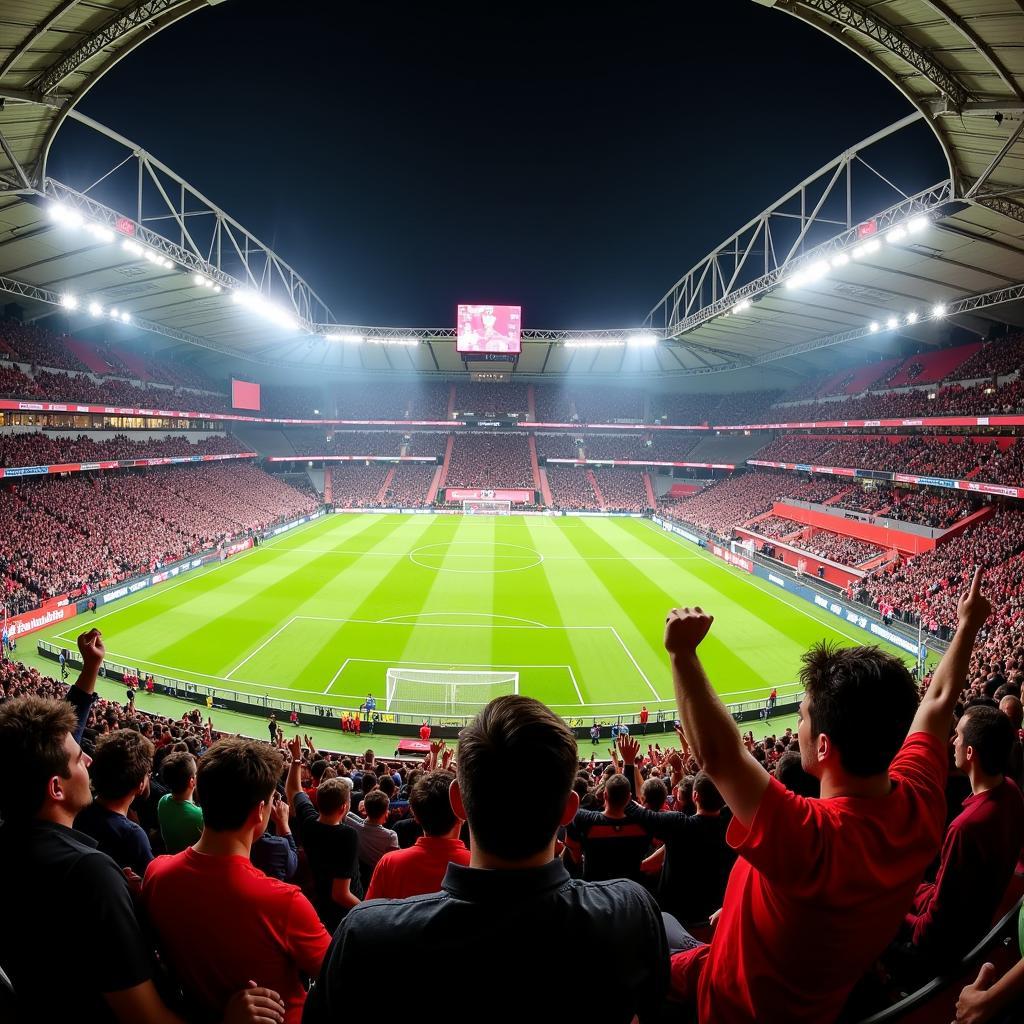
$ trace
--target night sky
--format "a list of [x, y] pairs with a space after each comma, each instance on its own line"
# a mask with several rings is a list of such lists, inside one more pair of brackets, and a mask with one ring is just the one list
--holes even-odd
[[[343, 323], [433, 326], [451, 324], [459, 300], [522, 303], [525, 327], [635, 326], [687, 267], [794, 184], [848, 146], [910, 112], [906, 99], [848, 51], [793, 18], [745, 0], [621, 4], [477, 4], [469, 16], [455, 6], [295, 0], [282, 15], [279, 0], [230, 0], [171, 27], [117, 65], [83, 100], [80, 110], [142, 144], [279, 252], [313, 285]], [[903, 156], [908, 191], [927, 186], [945, 174], [937, 146], [925, 133]], [[83, 169], [103, 162], [71, 131], [51, 162], [50, 174], [80, 186]]]

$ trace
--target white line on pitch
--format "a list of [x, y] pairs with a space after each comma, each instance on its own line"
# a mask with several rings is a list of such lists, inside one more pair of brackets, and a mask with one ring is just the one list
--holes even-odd
[[326, 688], [321, 692], [326, 695], [331, 689], [346, 667], [352, 659], [346, 658], [335, 674]]
[[[278, 690], [290, 693], [295, 697], [309, 691], [298, 690], [293, 687], [287, 687], [245, 680], [229, 680], [224, 676], [215, 675], [177, 666], [172, 666], [141, 658], [116, 653], [108, 650], [107, 657], [123, 660], [129, 667], [134, 666], [154, 667], [189, 676], [195, 676], [216, 681], [222, 683], [232, 683], [252, 687], [258, 690]], [[176, 675], [173, 680], [180, 683], [190, 683], [194, 681]], [[231, 686], [220, 686], [221, 690], [231, 690]], [[249, 696], [258, 696], [258, 693], [250, 693]]]
[[643, 680], [648, 686], [657, 701], [662, 700], [655, 689], [653, 685], [640, 667], [632, 653], [622, 639], [615, 627], [608, 627], [616, 638], [631, 661]]
[[[179, 581], [168, 586], [161, 584], [155, 586], [143, 596], [128, 603], [118, 603], [116, 607], [90, 617], [88, 622], [93, 623], [114, 614], [129, 610], [153, 598], [168, 593], [176, 588], [199, 579], [210, 573], [228, 566], [234, 566], [242, 559], [262, 550], [286, 537], [292, 537], [314, 525], [330, 521], [323, 518], [319, 518], [278, 537], [263, 542], [223, 562], [216, 562], [202, 570], [191, 572]], [[76, 630], [69, 630], [55, 635], [51, 639], [75, 639], [77, 635]], [[286, 551], [292, 549], [282, 548], [279, 550]]]
[[[535, 629], [594, 630], [614, 629], [607, 625], [511, 625], [486, 623], [481, 624], [445, 623], [417, 623], [414, 628], [449, 628], [464, 629], [469, 628], [492, 629]], [[351, 618], [305, 615], [294, 616], [295, 620], [321, 621], [376, 625], [399, 626], [411, 626], [415, 624], [378, 620], [349, 619]]]
[[584, 704], [583, 698], [573, 671], [571, 665], [566, 665], [574, 689], [578, 698], [580, 705]]
[[224, 679], [230, 679], [234, 673], [244, 666], [245, 664], [266, 647], [287, 628], [295, 621], [295, 616], [287, 621], [266, 640], [261, 644], [225, 675]]
[[457, 671], [460, 667], [479, 668], [521, 668], [525, 669], [540, 668], [548, 669], [553, 668], [567, 668], [568, 666], [560, 664], [525, 664], [521, 662], [504, 664], [491, 662], [483, 663], [462, 663], [424, 661], [416, 659], [373, 659], [356, 657], [347, 659], [346, 662], [380, 664], [411, 667], [420, 666], [441, 666], [451, 671]]
[[[806, 610], [786, 600], [782, 596], [775, 587], [764, 586], [759, 578], [750, 574], [744, 574], [744, 578], [751, 582], [759, 592], [771, 597], [798, 613], [852, 641], [859, 646], [864, 645], [865, 637], [855, 637], [834, 626], [830, 622], [817, 617]], [[728, 570], [732, 576], [737, 576], [740, 571], [731, 566], [724, 561], [710, 554], [706, 554], [701, 560], [710, 565]], [[661, 529], [653, 524], [649, 524], [651, 529], [655, 531], [659, 536], [663, 536], [672, 541], [682, 544], [682, 540], [669, 532]]]

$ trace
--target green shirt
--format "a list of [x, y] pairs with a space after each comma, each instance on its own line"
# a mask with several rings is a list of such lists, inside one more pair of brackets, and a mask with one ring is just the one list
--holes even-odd
[[201, 808], [190, 801], [184, 802], [175, 800], [171, 794], [166, 794], [158, 801], [157, 812], [161, 835], [168, 854], [176, 854], [195, 844], [201, 836], [204, 822]]

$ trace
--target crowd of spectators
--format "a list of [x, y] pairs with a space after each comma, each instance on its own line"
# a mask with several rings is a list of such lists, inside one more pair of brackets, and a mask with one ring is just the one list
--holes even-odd
[[679, 425], [697, 425], [709, 422], [713, 411], [720, 401], [722, 396], [705, 392], [687, 393], [655, 392], [649, 396], [649, 406], [652, 419]]
[[582, 435], [539, 432], [535, 434], [536, 446], [538, 457], [545, 458], [579, 459]]
[[572, 422], [577, 419], [571, 395], [566, 385], [552, 383], [535, 385], [534, 393], [537, 422], [552, 423], [565, 423]]
[[1017, 373], [1024, 364], [1024, 332], [985, 343], [981, 349], [956, 368], [956, 379], [960, 380], [985, 379]]
[[763, 536], [778, 539], [789, 536], [805, 528], [804, 525], [792, 520], [773, 515], [769, 516], [750, 524], [749, 529]]
[[641, 470], [620, 468], [613, 469], [594, 469], [594, 476], [604, 501], [604, 508], [609, 511], [628, 512], [644, 512], [651, 506], [643, 480], [644, 475]]
[[1003, 450], [995, 443], [974, 443], [971, 438], [945, 440], [927, 436], [903, 435], [893, 444], [883, 435], [867, 435], [863, 438], [839, 437], [823, 434], [791, 434], [780, 437], [756, 453], [756, 458], [765, 461], [879, 470], [955, 479], [975, 478], [982, 481], [997, 483], [1020, 483], [1024, 462], [1015, 442]]
[[333, 501], [336, 506], [344, 508], [378, 507], [377, 496], [384, 484], [391, 465], [387, 463], [368, 463], [354, 462], [332, 465], [330, 471]]
[[297, 455], [359, 455], [396, 456], [401, 455], [405, 437], [399, 432], [373, 431], [327, 431], [311, 429], [307, 430], [288, 430], [287, 435]]
[[584, 457], [589, 460], [615, 459], [630, 460], [639, 460], [652, 458], [647, 438], [642, 435], [588, 434], [583, 436]]
[[812, 535], [790, 543], [815, 556], [845, 565], [857, 567], [876, 558], [885, 553], [883, 548], [851, 537], [820, 529]]
[[450, 384], [422, 381], [417, 383], [367, 382], [340, 385], [332, 391], [339, 419], [409, 419], [439, 421], [448, 419]]
[[598, 508], [598, 501], [589, 480], [585, 466], [572, 466], [550, 465], [545, 469], [553, 503], [556, 508], [573, 511], [594, 509]]
[[448, 434], [435, 431], [417, 431], [408, 436], [406, 455], [443, 457], [446, 449]]
[[527, 436], [523, 433], [465, 434], [456, 433], [445, 483], [447, 487], [486, 488], [535, 487]]
[[946, 529], [974, 512], [975, 508], [966, 497], [926, 488], [897, 487], [887, 484], [877, 484], [869, 489], [851, 488], [835, 503], [836, 507], [872, 515], [876, 515], [938, 529]]
[[41, 327], [8, 320], [0, 322], [0, 340], [16, 361], [28, 363], [34, 367], [49, 367], [80, 371], [88, 369], [66, 346], [66, 336], [55, 334]]
[[641, 390], [635, 389], [593, 385], [574, 388], [573, 397], [577, 415], [583, 423], [612, 422], [641, 422], [644, 418], [645, 396]]
[[179, 434], [170, 434], [163, 438], [137, 440], [125, 434], [103, 435], [98, 439], [83, 435], [73, 437], [41, 432], [0, 433], [0, 467], [52, 465], [87, 462], [233, 454], [249, 452], [250, 448], [231, 435], [212, 434], [194, 442]]
[[430, 488], [438, 467], [434, 464], [410, 463], [401, 463], [396, 468], [386, 493], [385, 503], [391, 507], [417, 508], [426, 506]]
[[[0, 960], [31, 1019], [256, 1024], [313, 1024], [371, 1017], [382, 993], [371, 981], [382, 964], [398, 962], [403, 994], [431, 992], [455, 963], [465, 1005], [485, 1007], [510, 973], [531, 983], [501, 989], [501, 1019], [538, 1018], [538, 991], [561, 1016], [565, 978], [586, 976], [597, 948], [612, 978], [586, 1012], [599, 1023], [691, 1019], [749, 1024], [778, 1019], [810, 1024], [860, 1019], [861, 979], [877, 977], [880, 959], [895, 992], [946, 972], [984, 935], [1010, 885], [1024, 839], [1024, 804], [1018, 787], [1024, 650], [1010, 643], [990, 652], [998, 567], [983, 582], [979, 571], [956, 604], [957, 636], [936, 672], [919, 688], [902, 661], [877, 649], [814, 644], [802, 659], [800, 727], [743, 736], [715, 692], [699, 650], [714, 621], [701, 609], [672, 609], [663, 626], [679, 719], [665, 747], [620, 733], [606, 760], [583, 756], [571, 731], [542, 703], [517, 694], [494, 699], [462, 730], [457, 753], [435, 740], [421, 760], [401, 762], [332, 752], [270, 718], [268, 742], [223, 735], [197, 708], [174, 720], [96, 698], [95, 687], [106, 650], [98, 629], [79, 636], [82, 673], [70, 688], [18, 666], [0, 666], [0, 871], [11, 880], [6, 909], [19, 927], [0, 930]], [[1020, 974], [992, 991], [993, 968], [961, 992], [957, 1019], [972, 1024], [1019, 1019]], [[53, 932], [78, 919], [88, 922], [91, 951], [64, 958], [60, 984], [53, 984]], [[169, 984], [157, 986], [157, 958]]]
[[276, 384], [268, 385], [261, 385], [260, 400], [260, 410], [250, 414], [281, 418], [304, 419], [329, 418], [329, 410], [326, 405], [324, 391], [317, 388], [293, 385]]
[[87, 474], [20, 480], [5, 487], [0, 502], [0, 580], [7, 580], [9, 612], [27, 611], [50, 597], [95, 590], [224, 542], [231, 537], [268, 528], [278, 521], [312, 512], [318, 501], [249, 464], [223, 463], [195, 466], [171, 466], [141, 471], [121, 470], [94, 476]]
[[512, 415], [525, 417], [529, 412], [528, 385], [515, 382], [504, 383], [460, 382], [455, 385], [455, 414], [472, 414], [489, 418], [502, 417]]

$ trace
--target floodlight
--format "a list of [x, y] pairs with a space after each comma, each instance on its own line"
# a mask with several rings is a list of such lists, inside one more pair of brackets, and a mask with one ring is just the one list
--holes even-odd
[[919, 320], [919, 315], [916, 311], [912, 311], [907, 315], [906, 320], [907, 324], [914, 324]]
[[121, 321], [126, 324], [131, 324], [132, 320], [131, 314], [127, 311], [122, 311], [120, 317]]
[[114, 307], [109, 310], [109, 314], [112, 319], [119, 319], [119, 314], [118, 310]]
[[834, 268], [838, 268], [847, 265], [849, 262], [849, 256], [844, 252], [840, 252], [833, 257], [831, 261], [831, 266]]
[[88, 305], [88, 310], [91, 315], [95, 317], [99, 317], [103, 315], [103, 307], [97, 302], [93, 301]]
[[122, 248], [126, 251], [134, 255], [140, 255], [144, 250], [140, 244], [131, 239], [126, 239], [122, 241]]
[[866, 246], [862, 244], [854, 247], [851, 251], [851, 255], [854, 260], [860, 260], [866, 253]]
[[881, 246], [881, 242], [876, 238], [874, 238], [864, 243], [864, 248], [865, 254], [872, 254], [880, 250]]
[[910, 219], [906, 224], [906, 230], [912, 234], [916, 234], [928, 228], [930, 222], [928, 217], [923, 215], [919, 215]]
[[64, 293], [60, 299], [60, 304], [65, 308], [73, 310], [78, 308], [79, 302], [77, 297], [69, 293]]
[[894, 316], [887, 318], [886, 325], [889, 330], [895, 330], [899, 324], [898, 319]]
[[876, 321], [872, 321], [869, 325], [868, 329], [870, 333], [877, 333], [880, 329], [880, 324]]
[[627, 347], [640, 348], [646, 348], [656, 346], [658, 342], [658, 337], [652, 333], [644, 332], [639, 332], [627, 336], [626, 341]]
[[205, 283], [205, 278], [197, 273], [193, 275], [193, 283], [199, 286], [203, 286]]
[[939, 303], [934, 306], [931, 311], [932, 317], [938, 319], [946, 316], [947, 312], [947, 307], [943, 304]]
[[889, 243], [894, 244], [901, 242], [906, 238], [907, 234], [906, 230], [900, 226], [895, 226], [884, 236]]

